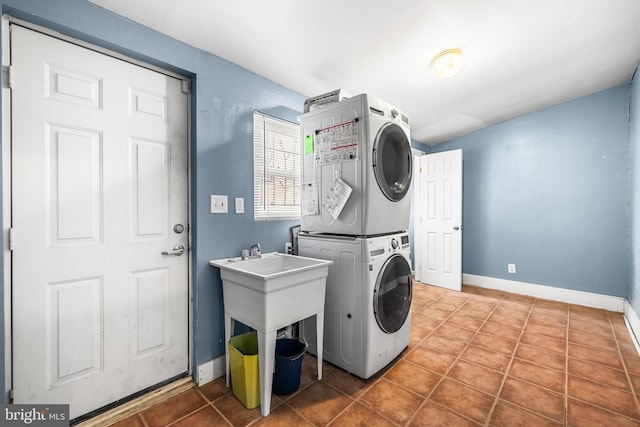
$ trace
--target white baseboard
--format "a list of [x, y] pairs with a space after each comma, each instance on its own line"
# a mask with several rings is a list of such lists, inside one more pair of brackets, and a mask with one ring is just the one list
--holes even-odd
[[225, 357], [224, 355], [217, 358], [213, 359], [198, 366], [198, 376], [197, 380], [199, 387], [218, 378], [226, 374], [225, 365]]
[[482, 276], [467, 274], [463, 274], [463, 283], [469, 285], [485, 288], [493, 289], [545, 299], [580, 305], [612, 311], [621, 313], [625, 312], [625, 298], [573, 290], [549, 286]]
[[630, 334], [632, 340], [637, 352], [640, 354], [640, 346], [637, 338], [640, 331], [640, 319], [633, 308], [627, 300], [625, 300], [624, 307], [624, 319]]

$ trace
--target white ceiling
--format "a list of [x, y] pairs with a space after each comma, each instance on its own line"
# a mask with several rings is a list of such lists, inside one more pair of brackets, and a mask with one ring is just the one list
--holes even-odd
[[[628, 82], [640, 57], [640, 0], [541, 0], [529, 1], [505, 0], [249, 0], [89, 0], [116, 13], [242, 66], [279, 84], [309, 97], [340, 88], [351, 94], [370, 93], [397, 107], [410, 117], [412, 139], [432, 145], [526, 113]], [[463, 49], [464, 66], [460, 74], [448, 80], [438, 80], [429, 73], [431, 57], [438, 52], [453, 47]]]

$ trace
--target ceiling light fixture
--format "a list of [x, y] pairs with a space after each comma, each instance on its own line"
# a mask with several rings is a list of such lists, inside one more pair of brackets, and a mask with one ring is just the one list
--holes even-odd
[[443, 79], [447, 79], [456, 75], [462, 67], [462, 51], [456, 48], [452, 48], [441, 52], [434, 56], [431, 63], [431, 71], [436, 78]]

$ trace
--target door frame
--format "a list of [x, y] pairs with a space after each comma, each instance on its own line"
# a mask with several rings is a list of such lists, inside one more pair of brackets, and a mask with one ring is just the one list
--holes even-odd
[[412, 233], [410, 236], [410, 243], [412, 248], [411, 253], [412, 261], [411, 265], [413, 274], [415, 279], [420, 261], [421, 251], [421, 246], [417, 242], [417, 238], [420, 234], [421, 230], [421, 225], [420, 216], [421, 210], [418, 202], [420, 194], [420, 184], [419, 180], [420, 172], [420, 158], [428, 153], [418, 149], [412, 148], [413, 173], [412, 180], [412, 193], [411, 220]]
[[2, 119], [2, 173], [3, 255], [4, 332], [5, 336], [4, 350], [5, 360], [5, 390], [4, 401], [12, 402], [11, 391], [13, 387], [12, 306], [12, 258], [9, 232], [12, 222], [11, 212], [12, 194], [11, 178], [12, 174], [11, 149], [12, 142], [11, 121], [11, 94], [9, 78], [10, 50], [10, 25], [15, 24], [102, 54], [178, 79], [182, 82], [183, 90], [187, 89], [187, 197], [189, 225], [186, 230], [188, 234], [187, 268], [188, 304], [188, 357], [187, 374], [193, 375], [194, 336], [192, 250], [192, 172], [191, 158], [192, 140], [192, 102], [193, 82], [190, 78], [87, 42], [60, 33], [54, 30], [4, 14], [2, 18]]

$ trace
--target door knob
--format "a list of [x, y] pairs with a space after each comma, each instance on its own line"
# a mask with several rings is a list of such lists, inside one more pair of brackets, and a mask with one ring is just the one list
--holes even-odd
[[173, 247], [173, 250], [169, 251], [164, 251], [163, 250], [162, 255], [173, 255], [178, 256], [182, 255], [185, 251], [185, 247], [182, 245], [180, 244]]

